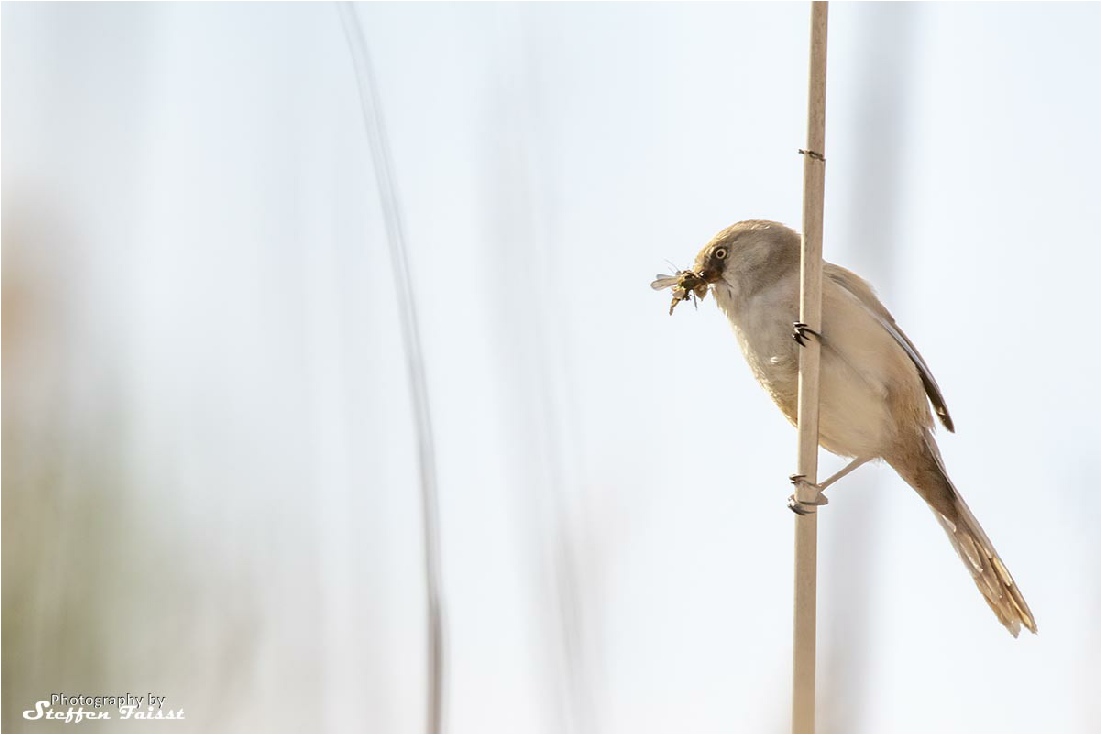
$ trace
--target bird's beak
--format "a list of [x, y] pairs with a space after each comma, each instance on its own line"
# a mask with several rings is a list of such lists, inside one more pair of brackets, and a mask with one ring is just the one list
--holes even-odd
[[712, 284], [717, 282], [722, 279], [723, 274], [722, 269], [718, 268], [713, 265], [708, 265], [698, 271], [699, 277], [703, 280], [705, 284]]

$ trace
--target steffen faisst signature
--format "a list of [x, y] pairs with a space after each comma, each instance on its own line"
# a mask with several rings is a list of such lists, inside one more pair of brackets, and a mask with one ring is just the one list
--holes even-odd
[[[73, 724], [88, 720], [184, 720], [184, 709], [171, 710], [162, 708], [167, 696], [144, 695], [138, 696], [128, 694], [124, 696], [96, 696], [53, 694], [50, 699], [37, 701], [33, 710], [27, 710], [22, 713], [25, 720], [47, 719]], [[117, 719], [110, 710], [103, 707], [115, 707], [117, 711]], [[56, 704], [67, 709], [53, 709]], [[84, 709], [86, 704], [92, 709]], [[148, 706], [142, 707], [148, 701]]]

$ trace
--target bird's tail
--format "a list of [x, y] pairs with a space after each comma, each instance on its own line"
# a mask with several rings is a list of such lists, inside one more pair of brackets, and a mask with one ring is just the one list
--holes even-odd
[[1033, 633], [1037, 633], [1036, 622], [1021, 592], [982, 527], [948, 477], [938, 450], [932, 436], [926, 435], [928, 451], [918, 467], [908, 461], [906, 468], [895, 467], [905, 479], [928, 503], [988, 604], [1000, 621], [1013, 636], [1017, 637], [1023, 625]]
[[934, 512], [962, 560], [968, 568], [977, 586], [994, 613], [1013, 636], [1017, 637], [1023, 625], [1033, 633], [1037, 633], [1036, 622], [1020, 590], [980, 525], [958, 493], [958, 516], [955, 523], [936, 511]]

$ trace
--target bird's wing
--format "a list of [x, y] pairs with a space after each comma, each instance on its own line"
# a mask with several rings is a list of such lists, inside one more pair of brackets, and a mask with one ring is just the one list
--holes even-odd
[[944, 398], [934, 376], [915, 346], [896, 323], [893, 317], [876, 296], [870, 285], [857, 275], [843, 267], [827, 262], [824, 266], [824, 275], [843, 288], [865, 306], [906, 353], [918, 370], [927, 395], [939, 419], [948, 431], [954, 432], [955, 428]]

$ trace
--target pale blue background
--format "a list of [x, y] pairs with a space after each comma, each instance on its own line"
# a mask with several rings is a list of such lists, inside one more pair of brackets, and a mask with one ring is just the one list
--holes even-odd
[[[186, 730], [416, 731], [424, 726], [424, 606], [414, 438], [388, 251], [349, 51], [336, 7], [328, 4], [3, 4], [4, 730], [25, 728], [18, 712], [49, 692], [156, 691], [187, 711]], [[790, 704], [792, 517], [785, 506], [796, 435], [754, 382], [712, 300], [666, 315], [668, 297], [647, 288], [655, 273], [686, 264], [714, 232], [739, 219], [764, 216], [800, 227], [808, 35], [807, 4], [410, 4], [358, 5], [387, 123], [422, 327], [439, 466], [447, 621], [447, 728], [456, 731], [786, 731]], [[887, 467], [866, 468], [835, 489], [820, 524], [820, 728], [835, 731], [962, 732], [1099, 731], [1100, 21], [1099, 4], [832, 4], [830, 19], [825, 256], [869, 277], [935, 371], [959, 430], [940, 439], [952, 475], [1014, 574], [1037, 617], [1041, 635], [1012, 639], [991, 614], [929, 512]]]

